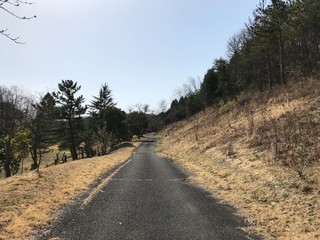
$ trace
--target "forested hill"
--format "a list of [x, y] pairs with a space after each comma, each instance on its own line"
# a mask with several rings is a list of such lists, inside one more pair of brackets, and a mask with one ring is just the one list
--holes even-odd
[[162, 115], [167, 125], [163, 132], [163, 139], [157, 151], [179, 164], [192, 173], [192, 181], [238, 209], [240, 215], [244, 216], [251, 225], [250, 229], [268, 239], [319, 239], [320, 147], [319, 146], [320, 112], [320, 0], [287, 1], [273, 0], [269, 5], [262, 0], [254, 11], [253, 16], [240, 32], [232, 36], [227, 43], [228, 57], [214, 60], [213, 65], [199, 81], [192, 79], [178, 92], [177, 99], [173, 100], [169, 110]]
[[165, 118], [167, 123], [171, 123], [192, 115], [208, 106], [211, 106], [222, 101], [225, 103], [231, 99], [235, 99], [242, 92], [263, 91], [268, 90], [277, 85], [285, 85], [292, 80], [302, 80], [308, 77], [319, 78], [320, 66], [320, 1], [316, 0], [293, 0], [289, 1], [273, 0], [268, 4], [262, 0], [257, 6], [248, 22], [240, 32], [234, 34], [229, 40], [227, 44], [228, 59], [221, 58], [214, 60], [213, 65], [206, 73], [203, 79], [199, 81], [198, 87], [194, 80], [186, 84], [178, 97], [171, 104], [170, 110], [166, 114]]

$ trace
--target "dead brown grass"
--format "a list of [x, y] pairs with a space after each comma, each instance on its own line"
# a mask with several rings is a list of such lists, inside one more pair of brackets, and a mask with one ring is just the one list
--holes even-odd
[[[275, 161], [271, 151], [264, 146], [250, 146], [254, 137], [256, 129], [266, 121], [260, 113], [263, 106], [275, 119], [287, 112], [297, 112], [312, 109], [316, 111], [320, 111], [320, 102], [319, 95], [320, 83], [311, 81], [307, 83], [295, 83], [299, 86], [292, 86], [288, 88], [279, 88], [259, 96], [254, 96], [252, 101], [245, 106], [239, 106], [227, 113], [223, 114], [217, 109], [208, 109], [187, 121], [177, 123], [167, 128], [162, 134], [169, 136], [164, 138], [158, 148], [158, 152], [172, 159], [180, 164], [192, 174], [192, 181], [210, 191], [218, 198], [236, 207], [241, 215], [252, 225], [246, 230], [255, 232], [267, 239], [320, 239], [320, 164], [305, 169], [306, 180], [301, 179], [295, 171]], [[248, 110], [254, 111], [253, 126], [248, 122]], [[197, 133], [197, 140], [193, 131], [196, 122], [198, 126]], [[253, 127], [252, 135], [247, 131]], [[232, 153], [230, 153], [230, 141], [232, 146]]]
[[[66, 154], [67, 156], [71, 156], [70, 151], [68, 150], [59, 150], [58, 145], [53, 145], [46, 150], [46, 152], [42, 153], [42, 157], [40, 167], [40, 169], [46, 168], [49, 164], [49, 166], [54, 165], [54, 162], [58, 155], [60, 160], [62, 158], [63, 154]], [[23, 174], [31, 171], [31, 165], [33, 162], [31, 155], [29, 155], [29, 156], [22, 160], [22, 162], [20, 164], [20, 168], [18, 172], [18, 174]], [[5, 178], [5, 172], [3, 171], [1, 172], [0, 173], [0, 180], [3, 178]], [[68, 160], [68, 161], [72, 161], [70, 157]]]
[[88, 189], [88, 187], [102, 174], [113, 167], [129, 158], [135, 148], [139, 143], [135, 142], [132, 147], [125, 147], [113, 152], [109, 155], [76, 161], [61, 165], [54, 166], [49, 168], [41, 169], [40, 176], [35, 172], [31, 172], [23, 175], [16, 176], [6, 179], [0, 180], [0, 239], [32, 239], [31, 232], [36, 229], [43, 228], [53, 220], [57, 211]]

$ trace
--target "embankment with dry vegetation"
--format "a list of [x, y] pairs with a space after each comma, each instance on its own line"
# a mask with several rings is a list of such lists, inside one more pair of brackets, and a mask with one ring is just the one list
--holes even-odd
[[211, 108], [187, 120], [170, 125], [162, 132], [163, 138], [158, 147], [158, 153], [164, 155], [182, 165], [191, 175], [191, 181], [211, 192], [222, 201], [236, 207], [240, 215], [246, 218], [250, 226], [246, 229], [259, 234], [265, 239], [320, 239], [320, 135], [320, 81], [295, 82], [290, 86], [276, 88], [268, 92], [240, 96], [237, 102], [230, 102], [219, 107]]
[[138, 142], [133, 142], [127, 146], [119, 149], [106, 156], [96, 157], [72, 162], [47, 168], [40, 169], [40, 175], [36, 172], [30, 172], [23, 175], [18, 175], [5, 179], [0, 180], [0, 239], [32, 239], [32, 231], [46, 227], [55, 219], [59, 210], [74, 200], [87, 190], [101, 175], [115, 166], [125, 161], [130, 157]]

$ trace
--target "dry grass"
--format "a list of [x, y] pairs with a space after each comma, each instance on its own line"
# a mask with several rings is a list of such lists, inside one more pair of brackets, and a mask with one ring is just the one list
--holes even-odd
[[[210, 191], [218, 198], [236, 207], [241, 215], [252, 225], [246, 230], [258, 233], [266, 239], [320, 239], [320, 164], [312, 166], [305, 170], [306, 180], [301, 179], [295, 171], [275, 161], [271, 151], [264, 146], [250, 146], [254, 137], [256, 128], [264, 124], [265, 119], [261, 113], [261, 105], [276, 119], [286, 112], [298, 112], [312, 109], [316, 111], [320, 111], [319, 83], [311, 82], [297, 87], [277, 89], [262, 96], [258, 96], [244, 107], [237, 107], [228, 113], [221, 114], [218, 109], [208, 109], [204, 112], [187, 121], [177, 123], [167, 128], [163, 134], [167, 135], [158, 148], [158, 152], [171, 158], [180, 164], [192, 174], [192, 181]], [[253, 111], [253, 127], [248, 118], [248, 110]], [[194, 125], [198, 126], [196, 138], [193, 129]], [[252, 135], [247, 131], [253, 128]]]
[[[48, 165], [53, 165], [58, 153], [59, 159], [61, 159], [64, 153], [68, 156], [70, 156], [71, 155], [69, 150], [64, 150], [60, 151], [58, 148], [58, 145], [54, 145], [50, 147], [49, 147], [47, 151], [44, 153], [43, 153], [41, 161], [40, 168], [41, 169], [45, 168]], [[31, 168], [31, 165], [33, 162], [31, 155], [24, 159], [23, 160], [20, 165], [20, 170], [19, 168], [18, 174], [23, 174], [27, 172], [30, 172]], [[5, 173], [3, 170], [0, 174], [0, 181], [1, 179], [1, 178], [5, 178]], [[72, 161], [70, 157], [68, 160], [68, 161]]]
[[76, 161], [61, 165], [54, 166], [49, 168], [41, 169], [40, 176], [35, 172], [30, 172], [21, 176], [16, 176], [6, 179], [0, 180], [0, 239], [32, 239], [31, 234], [33, 230], [45, 227], [54, 219], [57, 211], [88, 189], [89, 186], [102, 174], [113, 167], [129, 158], [135, 148], [139, 143], [135, 142], [132, 147], [124, 147], [108, 155], [104, 156]]

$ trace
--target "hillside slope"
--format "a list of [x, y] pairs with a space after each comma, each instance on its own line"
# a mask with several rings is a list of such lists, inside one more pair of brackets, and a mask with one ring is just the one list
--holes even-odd
[[308, 80], [308, 82], [295, 83], [290, 86], [273, 89], [272, 91], [258, 94], [240, 96], [237, 103], [233, 102], [214, 108], [209, 109], [187, 120], [170, 125], [161, 133], [164, 137], [158, 147], [158, 153], [165, 155], [185, 167], [193, 176], [190, 180], [206, 189], [222, 200], [234, 206], [239, 210], [239, 214], [245, 217], [252, 227], [247, 230], [261, 234], [266, 239], [320, 239], [320, 166], [319, 161], [320, 137], [320, 82]]

